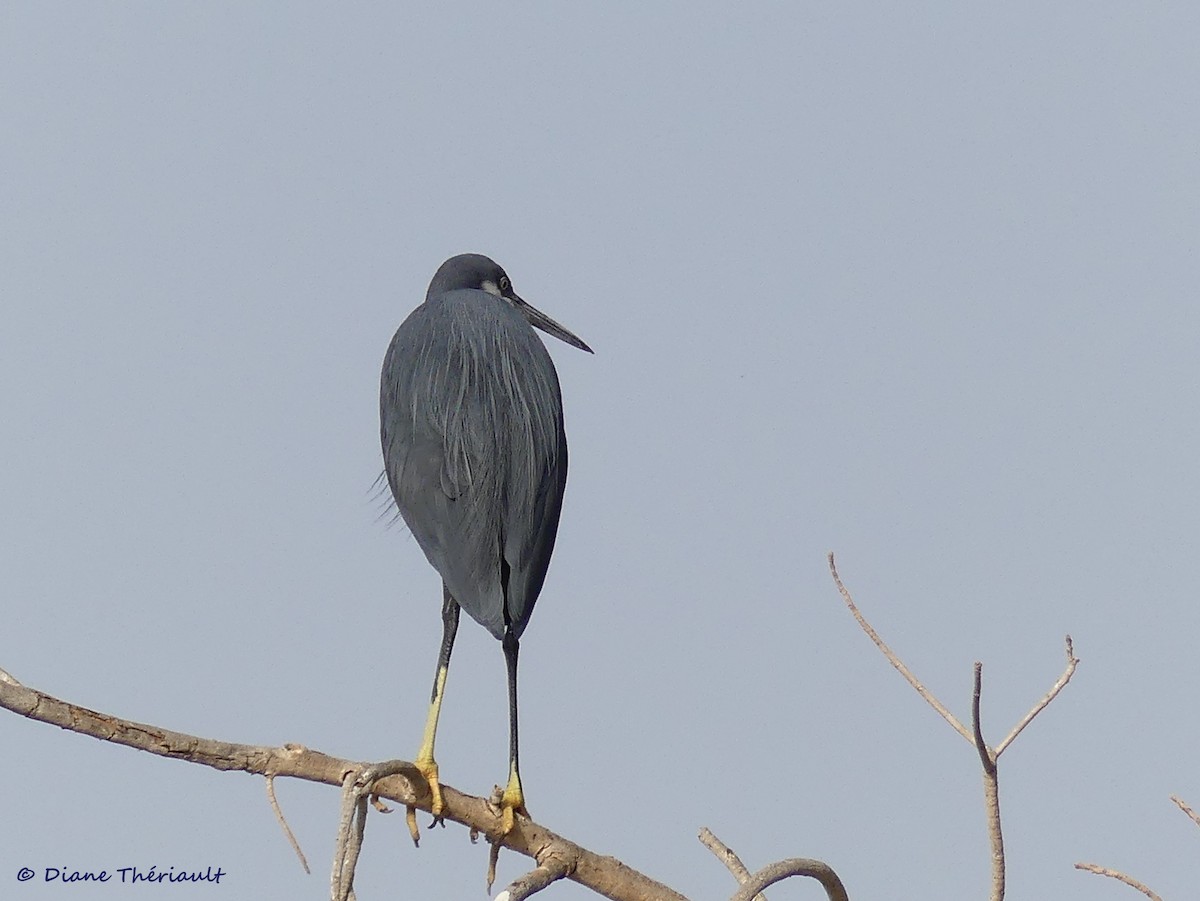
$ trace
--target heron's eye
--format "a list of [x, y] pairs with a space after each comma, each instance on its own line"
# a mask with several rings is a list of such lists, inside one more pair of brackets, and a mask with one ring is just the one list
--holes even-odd
[[502, 293], [506, 293], [511, 290], [511, 280], [505, 275], [499, 279], [499, 287]]

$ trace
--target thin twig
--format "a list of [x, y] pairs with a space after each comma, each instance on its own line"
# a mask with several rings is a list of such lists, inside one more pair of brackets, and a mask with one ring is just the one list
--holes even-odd
[[[720, 862], [724, 864], [737, 881], [740, 886], [751, 878], [751, 873], [733, 850], [726, 845], [706, 827], [702, 827], [699, 833], [699, 841], [714, 854]], [[752, 901], [766, 901], [765, 895], [757, 894]]]
[[0, 669], [0, 681], [7, 684], [18, 687], [22, 687], [22, 684], [8, 673], [2, 669]]
[[1144, 884], [1121, 872], [1094, 864], [1081, 862], [1074, 864], [1075, 868], [1115, 879], [1139, 891], [1152, 901], [1163, 901], [1160, 896]]
[[834, 555], [831, 551], [828, 555], [829, 567], [836, 585], [846, 605], [861, 627], [893, 666], [909, 683], [942, 717], [945, 721], [970, 743], [975, 744], [971, 733], [915, 676], [878, 635], [858, 609], [852, 597], [840, 578], [836, 567]]
[[1170, 800], [1176, 804], [1182, 812], [1190, 818], [1198, 826], [1200, 826], [1200, 816], [1180, 798], [1175, 795], [1171, 795]]
[[828, 901], [849, 901], [848, 895], [839, 877], [827, 864], [818, 860], [799, 858], [793, 858], [780, 861], [766, 866], [750, 877], [732, 897], [730, 901], [749, 901], [771, 885], [784, 879], [795, 876], [805, 876], [817, 879], [825, 890]]
[[972, 724], [975, 743], [982, 763], [985, 795], [985, 808], [992, 863], [992, 885], [990, 897], [991, 901], [1003, 901], [1005, 893], [1006, 869], [1000, 813], [996, 755], [987, 745], [982, 732], [981, 716], [982, 662], [975, 662], [974, 667], [972, 706]]
[[1049, 691], [1023, 718], [999, 744], [995, 750], [997, 758], [1045, 707], [1049, 705], [1067, 684], [1073, 675], [1079, 662], [1074, 654], [1071, 636], [1067, 635], [1065, 639], [1067, 662], [1066, 669]]
[[311, 871], [304, 854], [295, 836], [285, 818], [278, 803], [274, 789], [274, 775], [269, 773], [266, 777], [266, 789], [269, 801], [279, 823], [298, 858], [306, 874], [311, 875]]

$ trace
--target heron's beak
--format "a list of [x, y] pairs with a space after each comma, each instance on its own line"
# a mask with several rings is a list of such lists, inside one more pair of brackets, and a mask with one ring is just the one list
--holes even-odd
[[514, 293], [506, 296], [533, 326], [559, 339], [572, 346], [589, 353], [593, 353], [592, 349], [581, 339], [563, 326], [522, 299]]

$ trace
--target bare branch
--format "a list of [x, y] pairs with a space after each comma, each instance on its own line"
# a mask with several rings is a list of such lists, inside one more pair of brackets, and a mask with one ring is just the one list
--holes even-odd
[[1080, 660], [1074, 656], [1071, 636], [1067, 635], [1065, 639], [1067, 662], [1066, 669], [1049, 691], [1025, 716], [1000, 743], [994, 751], [997, 758], [1044, 708], [1048, 706], [1067, 684], [1073, 675]]
[[[727, 868], [737, 881], [740, 886], [751, 878], [751, 874], [735, 852], [727, 846], [706, 827], [700, 829], [698, 838]], [[765, 896], [757, 893], [751, 901], [766, 901]]]
[[[359, 774], [364, 764], [337, 758], [293, 744], [278, 747], [254, 746], [213, 740], [126, 720], [75, 705], [22, 685], [12, 678], [0, 679], [0, 706], [34, 720], [146, 752], [224, 770], [241, 771], [264, 776], [289, 777], [342, 787], [349, 774]], [[513, 830], [498, 840], [504, 847], [533, 858], [552, 854], [572, 865], [566, 877], [614, 901], [642, 901], [646, 899], [686, 901], [679, 893], [612, 858], [596, 854], [534, 822], [519, 818]], [[499, 811], [484, 798], [466, 795], [443, 783], [444, 818], [483, 834], [497, 835], [501, 821]], [[411, 763], [400, 762], [399, 773], [378, 780], [369, 791], [400, 804], [429, 809], [431, 802], [427, 781]]]
[[266, 778], [266, 789], [270, 804], [274, 813], [290, 844], [297, 856], [306, 874], [311, 874], [311, 870], [295, 836], [287, 822], [278, 803], [274, 789], [274, 775], [268, 774]]
[[818, 880], [824, 889], [829, 901], [849, 901], [849, 897], [840, 879], [832, 869], [822, 861], [802, 858], [780, 860], [763, 868], [749, 878], [732, 897], [731, 901], [749, 901], [768, 887], [784, 879], [795, 876], [806, 876]]
[[1200, 826], [1200, 816], [1180, 798], [1175, 795], [1171, 795], [1170, 800], [1176, 804], [1182, 812], [1190, 818], [1198, 826]]
[[1000, 813], [996, 755], [987, 745], [983, 737], [981, 721], [982, 663], [977, 661], [974, 665], [974, 675], [972, 705], [972, 724], [976, 747], [982, 764], [985, 795], [985, 807], [992, 863], [992, 885], [990, 897], [991, 901], [1003, 901], [1005, 893], [1006, 869]]
[[846, 605], [861, 627], [893, 666], [909, 683], [942, 717], [945, 721], [970, 743], [974, 744], [974, 739], [971, 733], [915, 676], [878, 635], [858, 609], [852, 597], [840, 578], [836, 567], [834, 555], [831, 551], [828, 555], [828, 562], [833, 579]]
[[1094, 864], [1081, 862], [1074, 864], [1075, 868], [1115, 879], [1139, 891], [1152, 901], [1162, 901], [1161, 897], [1145, 885], [1121, 872]]

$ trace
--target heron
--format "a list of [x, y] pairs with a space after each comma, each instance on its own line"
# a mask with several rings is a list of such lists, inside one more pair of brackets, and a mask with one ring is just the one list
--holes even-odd
[[587, 353], [593, 352], [579, 337], [519, 297], [504, 269], [485, 255], [463, 254], [447, 259], [434, 274], [424, 301], [399, 326], [386, 353], [381, 374], [381, 438], [386, 477], [400, 515], [441, 579], [443, 633], [423, 738], [414, 764], [428, 782], [435, 823], [444, 809], [434, 745], [453, 645], [462, 608], [502, 643], [507, 673], [509, 718], [509, 776], [500, 800], [502, 837], [512, 831], [515, 813], [528, 816], [519, 771], [517, 693], [518, 646], [542, 588], [555, 542], [567, 473], [567, 450], [560, 388], [554, 364], [535, 327]]

